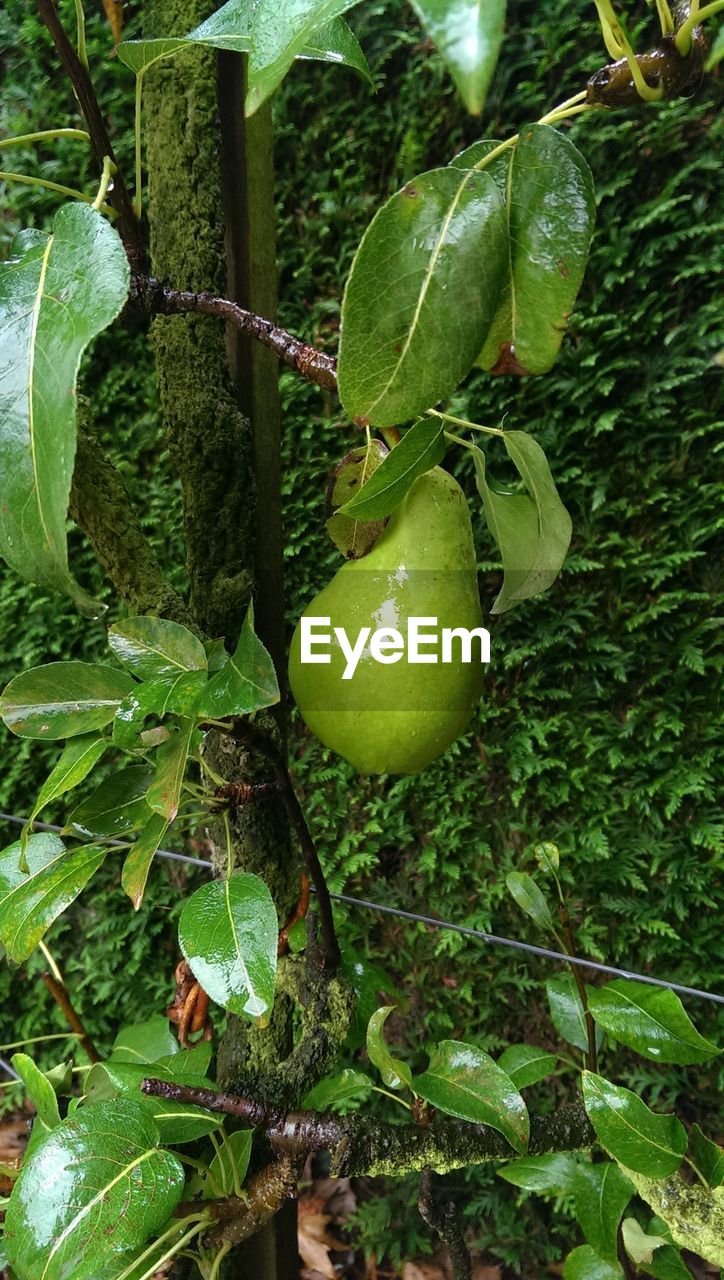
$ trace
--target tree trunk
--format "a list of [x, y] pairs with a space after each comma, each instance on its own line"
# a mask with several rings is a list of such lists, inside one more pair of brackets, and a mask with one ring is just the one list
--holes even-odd
[[[181, 481], [188, 550], [189, 603], [205, 634], [224, 637], [233, 646], [253, 590], [257, 630], [273, 655], [283, 688], [284, 653], [278, 372], [274, 356], [211, 319], [188, 316], [156, 319], [153, 336], [167, 441]], [[243, 59], [193, 49], [151, 71], [145, 102], [152, 262], [154, 274], [177, 288], [214, 291], [271, 318], [275, 314], [276, 286], [270, 116], [268, 109], [246, 122], [243, 113]], [[289, 824], [281, 805], [274, 799], [239, 808], [232, 817], [232, 857], [235, 868], [261, 875], [271, 889], [282, 924], [288, 918], [297, 895], [299, 875]], [[231, 1016], [218, 1053], [217, 1077], [224, 1088], [263, 1078], [291, 1049], [291, 1002], [278, 995], [269, 1026], [261, 1031]], [[255, 1280], [287, 1280], [297, 1274], [295, 1205], [228, 1259], [224, 1276], [253, 1276]], [[253, 781], [269, 776], [269, 762], [228, 739], [210, 734], [206, 746], [209, 764], [229, 782]], [[185, 33], [209, 14], [208, 0], [148, 0], [145, 30], [147, 35]], [[209, 826], [217, 870], [226, 870], [227, 856], [222, 822]], [[267, 720], [281, 744], [284, 720], [281, 709]]]

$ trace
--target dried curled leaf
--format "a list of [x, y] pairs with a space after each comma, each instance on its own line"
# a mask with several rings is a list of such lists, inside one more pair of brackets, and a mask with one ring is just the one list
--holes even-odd
[[383, 532], [387, 520], [362, 521], [340, 513], [339, 509], [356, 494], [389, 454], [387, 448], [381, 440], [371, 439], [367, 445], [356, 448], [342, 458], [330, 474], [326, 492], [327, 530], [330, 538], [346, 559], [360, 559], [369, 553]]

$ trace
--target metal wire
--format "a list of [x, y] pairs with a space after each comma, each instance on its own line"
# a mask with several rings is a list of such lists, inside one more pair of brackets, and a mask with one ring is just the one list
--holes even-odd
[[[470, 927], [339, 893], [329, 893], [332, 899], [345, 905], [370, 910], [434, 928], [474, 938], [481, 942], [505, 947], [544, 958], [640, 982], [724, 1005], [724, 996], [655, 977], [623, 969], [581, 957], [573, 956], [533, 944], [492, 934]], [[209, 861], [170, 851], [158, 850], [158, 856], [200, 867], [211, 868], [213, 864]], [[0, 820], [23, 826], [28, 819], [0, 812]], [[37, 822], [33, 826], [40, 830], [58, 832], [62, 830], [59, 826]], [[124, 845], [123, 841], [109, 839], [108, 845]]]

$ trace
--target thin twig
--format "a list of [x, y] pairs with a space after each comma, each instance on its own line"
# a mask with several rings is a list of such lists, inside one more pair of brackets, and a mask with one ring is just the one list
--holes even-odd
[[331, 900], [316, 846], [294, 788], [286, 763], [272, 739], [256, 726], [243, 721], [236, 721], [232, 733], [237, 740], [248, 743], [257, 749], [269, 759], [275, 770], [283, 803], [292, 826], [296, 834], [305, 864], [316, 893], [322, 938], [322, 947], [326, 969], [333, 972], [340, 964], [340, 950], [335, 927]]
[[[91, 145], [98, 168], [102, 171], [105, 157], [117, 163], [110, 137], [88, 72], [67, 34], [59, 17], [54, 0], [36, 0], [39, 16], [51, 36], [63, 67], [72, 85], [87, 126]], [[112, 190], [109, 194], [109, 202], [119, 213], [117, 227], [130, 261], [135, 269], [143, 269], [146, 262], [146, 248], [139, 223], [134, 214], [132, 201], [122, 173], [118, 170], [114, 177]]]
[[280, 360], [307, 380], [328, 391], [337, 391], [336, 359], [296, 337], [267, 319], [243, 308], [233, 301], [206, 293], [197, 293], [169, 288], [157, 280], [143, 276], [137, 276], [134, 281], [131, 301], [149, 314], [200, 314], [223, 320], [259, 342], [275, 353]]
[[102, 1059], [82, 1021], [72, 1005], [69, 994], [64, 984], [59, 982], [51, 973], [47, 972], [42, 975], [42, 980], [63, 1012], [70, 1027], [78, 1036], [81, 1044], [89, 1059], [93, 1063], [99, 1063]]
[[420, 1195], [418, 1201], [418, 1209], [424, 1221], [435, 1231], [439, 1238], [447, 1248], [452, 1272], [452, 1280], [471, 1280], [472, 1272], [471, 1257], [465, 1241], [463, 1231], [454, 1204], [450, 1202], [441, 1203], [436, 1201], [433, 1186], [433, 1172], [429, 1169], [424, 1169], [420, 1176]]

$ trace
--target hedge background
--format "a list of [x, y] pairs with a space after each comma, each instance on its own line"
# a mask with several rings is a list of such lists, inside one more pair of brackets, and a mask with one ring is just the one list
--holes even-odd
[[[711, 80], [692, 102], [583, 118], [569, 130], [593, 169], [600, 215], [590, 265], [560, 358], [549, 376], [519, 382], [473, 374], [451, 409], [475, 420], [530, 430], [543, 445], [575, 528], [572, 550], [562, 576], [548, 595], [490, 623], [494, 661], [473, 730], [419, 778], [359, 780], [293, 722], [294, 773], [335, 889], [515, 937], [537, 940], [505, 893], [504, 874], [532, 865], [532, 848], [541, 838], [558, 842], [582, 953], [708, 989], [721, 977], [721, 848], [714, 692], [720, 669], [714, 620], [722, 566], [714, 550], [719, 518], [714, 431], [718, 366], [714, 286], [718, 200], [716, 82]], [[334, 350], [343, 283], [358, 239], [382, 198], [480, 136], [504, 137], [578, 89], [605, 57], [584, 0], [511, 3], [506, 40], [482, 123], [464, 116], [439, 58], [426, 43], [410, 10], [396, 1], [366, 4], [352, 17], [376, 76], [376, 96], [343, 70], [297, 66], [276, 98], [281, 322]], [[423, 1045], [443, 1036], [472, 1039], [490, 1051], [521, 1039], [556, 1046], [540, 983], [554, 967], [448, 934], [355, 910], [345, 917], [349, 945], [383, 962], [410, 1004], [394, 1029], [399, 1051], [421, 1066]], [[119, 890], [120, 866], [111, 861], [49, 939], [89, 1025], [102, 1043], [122, 1024], [166, 1003], [175, 955], [173, 921], [189, 878], [176, 866], [160, 864], [142, 912], [134, 916]], [[182, 583], [177, 491], [159, 435], [149, 346], [145, 335], [117, 329], [98, 340], [84, 374], [108, 446], [131, 481], [148, 529], [177, 582]], [[354, 440], [333, 399], [283, 373], [289, 624], [340, 563], [324, 532], [323, 494], [327, 470]], [[483, 1171], [452, 1179], [486, 1257], [531, 1278], [576, 1240], [570, 1222]], [[4, 566], [0, 568], [0, 675], [3, 685], [19, 668], [62, 657], [97, 658], [104, 650], [103, 626], [80, 620], [65, 602], [28, 589]], [[0, 24], [4, 71], [0, 135], [64, 123], [73, 104], [44, 37], [22, 0], [8, 0]], [[416, 1186], [405, 1180], [359, 1210], [362, 1241], [395, 1264], [427, 1241], [412, 1207]], [[624, 1058], [619, 1078], [706, 1126], [714, 1104], [714, 1071], [666, 1068]], [[31, 962], [22, 973], [0, 970], [1, 1041], [62, 1027]], [[0, 807], [26, 813], [53, 756], [50, 748], [21, 744], [3, 731]], [[131, 76], [112, 58], [102, 16], [90, 17], [90, 43], [124, 162], [130, 156]], [[66, 143], [13, 155], [12, 168], [93, 187], [81, 146]], [[56, 204], [46, 194], [5, 186], [0, 233], [4, 251], [17, 228], [47, 220]], [[466, 459], [447, 457], [471, 498], [485, 607], [495, 596], [500, 576]], [[81, 581], [111, 599], [84, 539], [74, 530], [70, 554]], [[703, 1031], [713, 1031], [715, 1006], [692, 1000], [687, 1005]], [[496, 479], [510, 478], [493, 445], [488, 458]], [[654, 27], [647, 17], [635, 30], [643, 48]], [[555, 1084], [538, 1101], [555, 1101]]]

